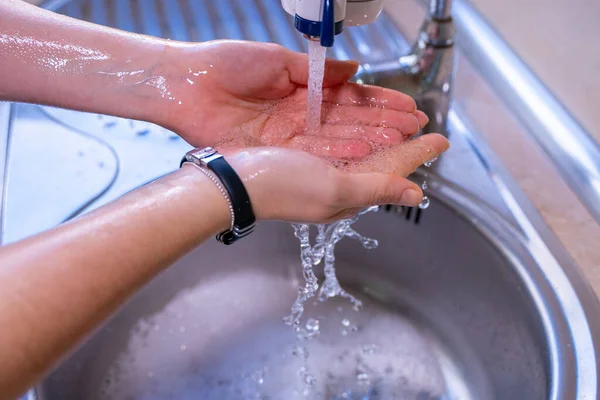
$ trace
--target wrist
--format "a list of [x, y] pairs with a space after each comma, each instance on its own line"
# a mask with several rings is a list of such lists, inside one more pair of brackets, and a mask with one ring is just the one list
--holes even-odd
[[183, 188], [186, 192], [185, 208], [187, 218], [197, 226], [209, 225], [211, 234], [216, 234], [230, 228], [232, 220], [228, 201], [211, 179], [195, 166], [190, 164], [186, 164], [172, 174], [175, 180], [175, 184]]

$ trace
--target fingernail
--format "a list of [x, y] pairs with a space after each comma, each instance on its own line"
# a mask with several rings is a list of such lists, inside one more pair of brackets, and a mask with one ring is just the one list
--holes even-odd
[[405, 190], [401, 197], [401, 201], [402, 205], [413, 206], [415, 206], [419, 204], [422, 200], [422, 195], [419, 191], [412, 189], [409, 189]]

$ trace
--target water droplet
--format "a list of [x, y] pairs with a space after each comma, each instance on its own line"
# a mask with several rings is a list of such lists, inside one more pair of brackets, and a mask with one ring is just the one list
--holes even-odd
[[370, 355], [377, 354], [379, 351], [379, 347], [376, 345], [374, 344], [371, 344], [363, 346], [362, 350], [364, 354]]
[[369, 375], [366, 373], [362, 372], [358, 374], [357, 375], [357, 382], [361, 385], [369, 385], [370, 381], [369, 380]]
[[348, 327], [350, 325], [350, 321], [348, 319], [344, 318], [341, 322], [342, 325], [346, 327]]
[[421, 187], [423, 189], [421, 190], [426, 190], [428, 188], [428, 184], [427, 181], [424, 181]]
[[427, 209], [430, 205], [430, 199], [426, 196], [424, 196], [420, 204], [419, 203], [419, 208], [422, 209]]
[[424, 163], [425, 166], [429, 168], [436, 160], [437, 162], [437, 158], [434, 158]]
[[182, 350], [180, 351], [184, 351], [188, 348], [187, 347], [186, 345], [181, 345], [180, 349]]
[[292, 354], [295, 356], [305, 358], [305, 359], [308, 358], [309, 354], [309, 352], [307, 348], [302, 346], [294, 345], [292, 349]]
[[314, 332], [319, 331], [319, 320], [309, 318], [306, 324], [306, 329], [311, 332]]
[[155, 331], [159, 331], [160, 330], [160, 326], [159, 325], [155, 325], [154, 328]]
[[183, 326], [182, 325], [179, 329], [179, 332], [183, 333], [184, 331], [185, 333], [186, 328]]
[[316, 383], [316, 379], [312, 374], [308, 373], [304, 375], [304, 383], [308, 385], [313, 385]]
[[264, 382], [265, 372], [262, 370], [258, 370], [253, 373], [252, 378], [255, 381], [260, 385], [262, 385]]

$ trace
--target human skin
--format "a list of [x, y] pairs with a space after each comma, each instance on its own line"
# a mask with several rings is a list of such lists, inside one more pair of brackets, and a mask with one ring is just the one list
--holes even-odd
[[[13, 400], [38, 381], [63, 357], [142, 286], [197, 245], [231, 226], [228, 204], [214, 183], [192, 165], [185, 165], [182, 169], [128, 194], [107, 205], [51, 230], [0, 248], [0, 326], [7, 328], [0, 330], [0, 400]], [[415, 206], [420, 202], [422, 194], [417, 185], [395, 174], [373, 173], [347, 173], [314, 156], [302, 151], [270, 147], [224, 151], [225, 157], [241, 177], [248, 191], [257, 219], [324, 223], [353, 215], [360, 209], [371, 205], [396, 204]], [[426, 160], [415, 158], [410, 167], [414, 169]], [[431, 154], [439, 154], [445, 148], [431, 148]]]
[[[307, 56], [273, 44], [230, 41], [218, 41], [203, 43], [184, 43], [124, 32], [59, 15], [16, 0], [3, 0], [0, 5], [0, 70], [6, 79], [0, 80], [0, 99], [43, 104], [152, 122], [174, 131], [195, 147], [211, 145], [274, 146], [301, 149], [323, 157], [342, 159], [358, 159], [372, 152], [375, 146], [404, 143], [407, 137], [417, 132], [428, 120], [424, 113], [417, 111], [414, 99], [401, 93], [383, 88], [347, 83], [357, 70], [357, 63], [328, 60], [325, 68], [323, 118], [321, 129], [317, 132], [306, 132], [304, 118], [306, 107], [308, 72]], [[429, 135], [427, 141], [443, 140], [435, 135]]]

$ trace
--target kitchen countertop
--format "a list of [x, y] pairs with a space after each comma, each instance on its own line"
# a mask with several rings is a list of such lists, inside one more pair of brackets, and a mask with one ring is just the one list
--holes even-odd
[[[595, 41], [600, 35], [600, 28], [594, 17], [600, 14], [600, 3], [594, 0], [551, 0], [543, 2], [523, 2], [519, 0], [472, 0], [484, 15], [522, 58], [596, 139], [600, 141], [600, 115], [595, 108], [600, 102], [600, 80], [596, 77], [600, 68], [600, 56]], [[455, 87], [455, 100], [468, 114], [478, 132], [482, 134], [521, 188], [537, 208], [543, 218], [570, 255], [583, 271], [596, 293], [600, 295], [600, 227], [564, 181], [551, 161], [505, 107], [499, 106], [501, 102], [466, 60], [461, 59]], [[424, 10], [413, 2], [402, 2], [402, 6], [388, 6], [388, 10], [396, 19], [405, 32], [416, 32], [424, 14]], [[573, 85], [573, 76], [585, 84]], [[552, 46], [547, 43], [551, 34]], [[41, 0], [27, 0], [38, 4]]]
[[600, 52], [597, 40], [600, 35], [600, 25], [596, 22], [600, 12], [600, 2], [596, 0], [546, 0], [542, 1], [502, 0], [470, 0], [475, 5], [517, 53], [555, 94], [593, 137], [600, 143], [600, 114], [597, 109], [600, 102]]

